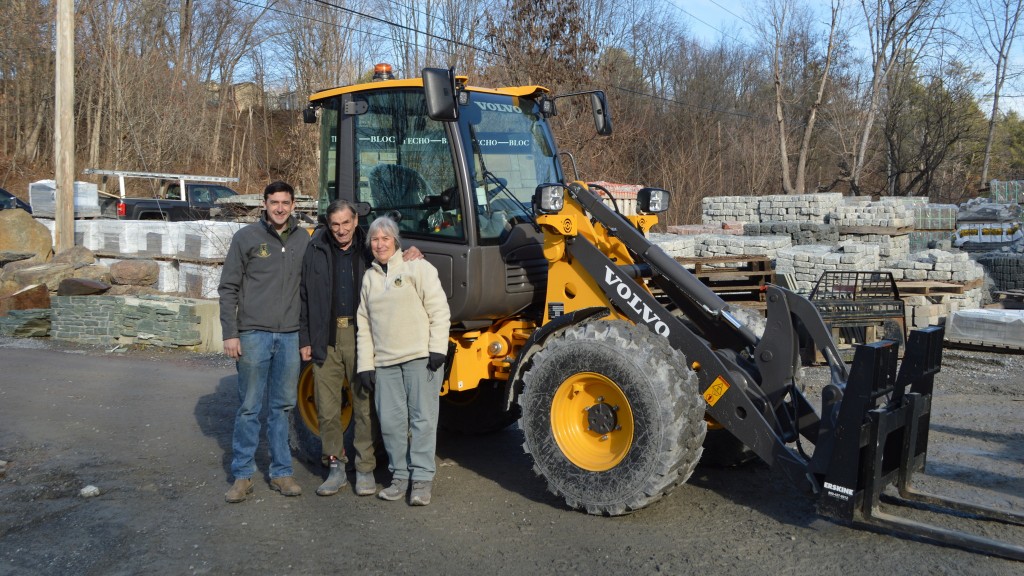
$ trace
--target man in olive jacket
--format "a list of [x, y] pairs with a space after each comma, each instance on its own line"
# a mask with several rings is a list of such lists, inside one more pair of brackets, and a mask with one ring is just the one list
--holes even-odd
[[238, 392], [240, 406], [236, 414], [232, 444], [233, 456], [231, 467], [234, 483], [225, 495], [227, 502], [240, 502], [253, 492], [253, 477], [256, 471], [254, 456], [259, 441], [260, 423], [259, 418], [265, 395], [269, 405], [267, 438], [271, 460], [269, 471], [271, 488], [287, 496], [301, 495], [301, 488], [294, 479], [289, 441], [289, 414], [295, 404], [299, 371], [299, 288], [302, 260], [310, 235], [298, 225], [292, 214], [294, 206], [294, 189], [288, 184], [277, 180], [264, 189], [265, 214], [261, 220], [243, 227], [233, 237], [224, 262], [219, 288], [221, 321], [225, 353], [236, 360]]

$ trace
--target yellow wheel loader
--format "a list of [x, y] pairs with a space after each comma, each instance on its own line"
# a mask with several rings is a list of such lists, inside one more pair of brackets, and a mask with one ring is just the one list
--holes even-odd
[[[379, 216], [397, 219], [403, 242], [417, 246], [438, 271], [450, 305], [452, 322], [441, 402], [441, 427], [467, 433], [494, 432], [518, 421], [537, 472], [569, 506], [597, 515], [620, 515], [650, 505], [687, 480], [704, 453], [720, 463], [738, 463], [753, 455], [785, 473], [799, 488], [817, 495], [820, 513], [835, 520], [1023, 560], [1023, 547], [881, 514], [878, 501], [887, 485], [899, 489], [901, 498], [1020, 524], [1022, 517], [914, 492], [910, 477], [925, 466], [933, 379], [941, 364], [942, 327], [912, 332], [900, 366], [895, 343], [886, 341], [860, 346], [851, 366], [843, 362], [817, 309], [804, 297], [772, 284], [767, 289], [767, 323], [757, 335], [735, 310], [645, 236], [671, 200], [667, 190], [650, 188], [639, 191], [635, 215], [623, 215], [608, 192], [567, 175], [548, 123], [561, 97], [589, 98], [597, 134], [611, 134], [611, 118], [602, 91], [557, 95], [540, 86], [479, 88], [447, 69], [425, 69], [421, 78], [382, 80], [313, 93], [304, 120], [320, 124], [320, 207], [339, 197], [355, 203], [363, 226]], [[832, 377], [817, 411], [803, 395], [798, 382], [802, 332], [830, 364]], [[299, 394], [298, 426], [315, 433], [316, 421], [311, 395]]]

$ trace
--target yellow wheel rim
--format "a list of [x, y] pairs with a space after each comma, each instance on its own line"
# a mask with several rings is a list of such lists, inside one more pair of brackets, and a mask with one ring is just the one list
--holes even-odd
[[[313, 364], [309, 363], [305, 366], [300, 374], [297, 392], [297, 402], [296, 409], [306, 428], [319, 437], [319, 422], [315, 399], [315, 384], [313, 372]], [[343, 384], [342, 395], [342, 407], [340, 415], [342, 430], [347, 430], [352, 420], [352, 392], [351, 387], [347, 381]]]
[[634, 431], [633, 415], [627, 399], [620, 387], [603, 375], [590, 372], [582, 372], [574, 375], [564, 381], [557, 390], [551, 405], [551, 427], [556, 442], [566, 457], [574, 464], [583, 469], [596, 472], [606, 471], [615, 467], [625, 458], [631, 448]]

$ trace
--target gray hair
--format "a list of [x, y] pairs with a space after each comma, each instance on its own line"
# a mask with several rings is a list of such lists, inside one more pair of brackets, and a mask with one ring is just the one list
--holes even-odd
[[377, 232], [382, 232], [391, 237], [394, 238], [396, 249], [401, 249], [401, 240], [398, 225], [392, 218], [385, 216], [381, 216], [371, 222], [367, 234], [367, 246], [371, 246], [371, 240]]

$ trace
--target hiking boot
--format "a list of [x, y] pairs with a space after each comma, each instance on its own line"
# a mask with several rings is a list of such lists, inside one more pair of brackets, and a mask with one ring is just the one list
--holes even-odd
[[302, 492], [301, 488], [291, 475], [277, 478], [271, 479], [270, 484], [271, 489], [279, 492], [285, 496], [299, 496]]
[[336, 457], [331, 456], [329, 462], [329, 474], [327, 478], [320, 487], [316, 490], [316, 494], [322, 496], [328, 496], [336, 494], [340, 489], [348, 484], [345, 469], [341, 462]]
[[413, 506], [425, 506], [430, 503], [431, 497], [432, 481], [414, 481], [412, 484], [412, 489], [409, 503]]
[[254, 490], [254, 484], [251, 478], [247, 478], [243, 479], [236, 479], [233, 484], [225, 494], [225, 500], [229, 503], [238, 503], [244, 501], [247, 497], [247, 495], [252, 494]]
[[377, 488], [375, 478], [373, 472], [358, 472], [357, 470], [356, 477], [355, 490], [357, 495], [362, 496], [368, 496], [376, 494]]
[[383, 500], [392, 501], [398, 500], [404, 497], [407, 491], [409, 482], [408, 479], [393, 479], [391, 485], [377, 493], [377, 497]]

